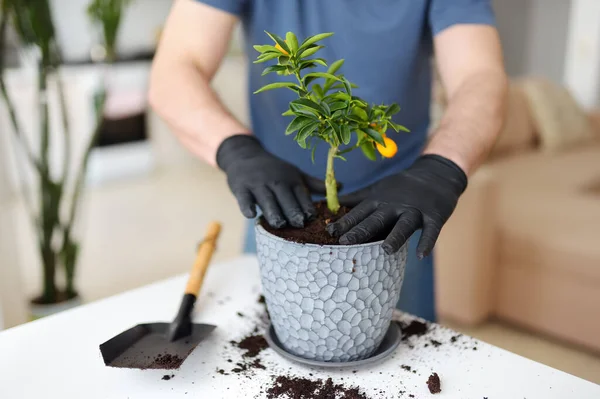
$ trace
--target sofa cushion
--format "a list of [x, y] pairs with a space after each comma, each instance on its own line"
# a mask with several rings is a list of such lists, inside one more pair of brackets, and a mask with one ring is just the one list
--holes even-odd
[[514, 154], [534, 148], [536, 144], [535, 128], [529, 107], [526, 95], [522, 87], [516, 83], [511, 83], [509, 87], [507, 112], [503, 128], [489, 156], [489, 159], [496, 159], [510, 154]]
[[540, 141], [540, 150], [548, 152], [556, 152], [575, 147], [595, 140], [595, 135], [587, 114], [583, 108], [579, 106], [568, 90], [564, 87], [541, 78], [532, 78], [521, 81], [521, 85], [526, 93], [537, 133]]
[[500, 264], [519, 264], [534, 268], [553, 268], [569, 275], [600, 282], [600, 244], [600, 194], [590, 188], [600, 183], [600, 143], [579, 149], [574, 149], [561, 154], [533, 153], [500, 161], [486, 166], [493, 170], [497, 191], [497, 224], [499, 239]]
[[589, 115], [592, 127], [598, 141], [599, 140], [600, 142], [600, 110], [593, 110]]

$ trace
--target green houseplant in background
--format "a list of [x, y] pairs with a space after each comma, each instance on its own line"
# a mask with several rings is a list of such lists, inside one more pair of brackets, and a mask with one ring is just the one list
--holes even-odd
[[[352, 89], [357, 87], [342, 74], [336, 74], [344, 63], [343, 59], [335, 61], [328, 67], [326, 60], [314, 56], [323, 46], [317, 43], [333, 35], [333, 33], [323, 33], [306, 38], [301, 44], [293, 32], [287, 32], [285, 40], [276, 34], [266, 32], [273, 41], [273, 45], [255, 45], [254, 47], [260, 54], [255, 63], [277, 60], [276, 64], [265, 68], [263, 75], [271, 73], [295, 77], [297, 82], [275, 82], [262, 87], [254, 93], [280, 88], [287, 88], [298, 94], [298, 98], [292, 101], [284, 115], [293, 116], [284, 134], [295, 134], [294, 139], [303, 148], [312, 150], [313, 159], [318, 140], [326, 142], [329, 146], [326, 175], [326, 196], [328, 209], [335, 214], [340, 207], [334, 170], [334, 160], [338, 158], [344, 160], [343, 154], [358, 148], [362, 150], [366, 157], [372, 160], [376, 159], [376, 148], [383, 157], [392, 157], [396, 152], [396, 144], [385, 135], [389, 128], [397, 131], [409, 131], [405, 127], [392, 121], [392, 116], [401, 110], [397, 104], [385, 105], [371, 105], [358, 96], [353, 95]], [[320, 65], [328, 68], [326, 72], [303, 72]], [[351, 143], [353, 134], [356, 136], [355, 144], [345, 148]], [[319, 84], [317, 79], [322, 79]]]
[[[48, 0], [0, 0], [1, 13], [0, 34], [0, 45], [4, 48], [7, 30], [10, 24], [14, 28], [22, 46], [36, 55], [37, 87], [35, 100], [39, 122], [33, 137], [39, 140], [36, 146], [32, 145], [26, 136], [20, 120], [30, 117], [29, 112], [25, 115], [17, 115], [15, 104], [6, 84], [4, 65], [0, 59], [0, 89], [13, 131], [13, 141], [22, 155], [18, 169], [21, 173], [24, 200], [36, 236], [43, 273], [42, 293], [32, 300], [32, 312], [34, 318], [76, 305], [80, 298], [74, 282], [80, 244], [74, 236], [74, 227], [77, 221], [80, 199], [84, 184], [89, 156], [97, 136], [104, 107], [105, 92], [101, 93], [96, 102], [96, 124], [82, 155], [80, 164], [72, 168], [72, 132], [69, 125], [69, 117], [60, 70], [62, 62], [59, 44], [57, 40], [52, 9]], [[116, 38], [122, 14], [129, 0], [95, 0], [90, 4], [88, 12], [93, 22], [103, 27], [106, 52], [105, 62], [114, 62]], [[62, 140], [51, 141], [48, 96], [49, 82], [56, 82], [62, 126]], [[63, 155], [61, 170], [51, 170], [50, 147], [62, 145]], [[33, 170], [35, 190], [31, 196], [25, 185], [24, 165]], [[57, 277], [61, 271], [64, 276], [64, 285], [57, 285]]]

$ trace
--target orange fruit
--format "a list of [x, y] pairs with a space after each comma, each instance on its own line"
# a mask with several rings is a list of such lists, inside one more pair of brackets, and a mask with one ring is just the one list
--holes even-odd
[[395, 142], [391, 139], [385, 136], [382, 138], [384, 139], [385, 147], [382, 145], [378, 143], [376, 143], [376, 147], [378, 151], [383, 157], [388, 158], [392, 158], [397, 152], [397, 146]]

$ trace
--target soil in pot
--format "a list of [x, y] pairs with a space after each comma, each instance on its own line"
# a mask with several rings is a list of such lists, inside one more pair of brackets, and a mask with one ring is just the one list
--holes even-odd
[[[327, 232], [326, 227], [328, 224], [336, 221], [348, 213], [352, 209], [344, 206], [341, 206], [337, 214], [333, 214], [327, 207], [326, 202], [322, 201], [314, 203], [317, 213], [316, 217], [309, 221], [303, 228], [299, 228], [288, 226], [279, 229], [271, 227], [264, 218], [261, 218], [261, 226], [267, 231], [272, 234], [285, 239], [289, 241], [304, 244], [333, 245], [338, 245], [339, 237], [333, 237]], [[380, 241], [381, 237], [376, 237], [368, 242]]]

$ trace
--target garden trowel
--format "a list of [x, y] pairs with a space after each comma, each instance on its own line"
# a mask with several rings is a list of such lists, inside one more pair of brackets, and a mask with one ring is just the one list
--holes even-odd
[[140, 324], [120, 334], [99, 346], [105, 365], [112, 367], [147, 369], [178, 369], [187, 357], [202, 340], [214, 330], [217, 326], [206, 324], [195, 324], [191, 322], [191, 313], [208, 267], [222, 226], [216, 222], [212, 222], [203, 241], [199, 245], [197, 256], [188, 280], [178, 313], [171, 323], [152, 323]]

